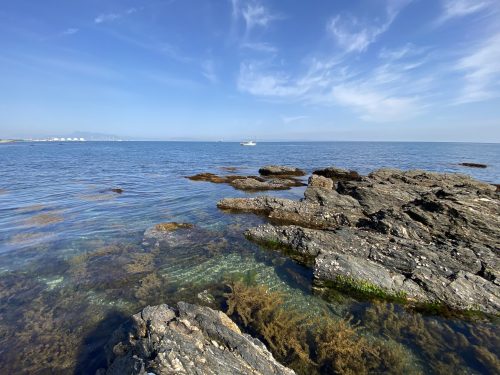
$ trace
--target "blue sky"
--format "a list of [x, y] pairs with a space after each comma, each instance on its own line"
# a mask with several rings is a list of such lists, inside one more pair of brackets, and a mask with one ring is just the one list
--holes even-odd
[[500, 2], [496, 0], [375, 0], [354, 1], [188, 0], [169, 1], [165, 0], [44, 0], [0, 0], [0, 138], [54, 136], [83, 131], [115, 134], [125, 137], [158, 139], [237, 140], [250, 138], [260, 140], [407, 140], [500, 142]]

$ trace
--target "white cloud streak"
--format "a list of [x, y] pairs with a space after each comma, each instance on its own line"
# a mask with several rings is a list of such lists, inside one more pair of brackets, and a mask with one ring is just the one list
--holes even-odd
[[309, 116], [299, 115], [301, 116], [282, 116], [282, 120], [284, 124], [287, 124], [309, 118]]
[[100, 24], [106, 22], [110, 22], [118, 19], [122, 17], [120, 14], [114, 13], [110, 13], [108, 14], [101, 14], [97, 16], [94, 20], [94, 21], [96, 24]]
[[385, 20], [381, 23], [375, 24], [361, 20], [352, 15], [337, 15], [330, 20], [327, 25], [327, 30], [341, 48], [347, 52], [362, 52], [366, 51], [370, 44], [374, 43], [380, 35], [386, 32], [394, 21], [401, 10], [411, 2], [410, 0], [406, 1], [402, 0], [397, 1], [393, 0], [387, 2], [385, 10]]
[[96, 17], [95, 16], [94, 23], [99, 24], [108, 22], [112, 22], [130, 15], [135, 13], [139, 10], [136, 8], [129, 8], [122, 12], [118, 13], [113, 13], [101, 14]]
[[208, 80], [212, 83], [216, 83], [218, 80], [218, 78], [215, 71], [215, 65], [213, 60], [209, 59], [210, 60], [205, 60], [201, 65], [202, 71], [202, 75]]
[[271, 53], [277, 53], [278, 49], [274, 46], [268, 43], [262, 42], [246, 42], [241, 45], [242, 49], [243, 48], [258, 52]]
[[496, 97], [500, 97], [500, 32], [497, 33], [481, 43], [471, 51], [464, 57], [459, 60], [455, 68], [459, 71], [464, 73], [464, 86], [460, 95], [456, 101], [456, 104], [460, 104], [481, 101]]
[[[350, 54], [343, 54], [338, 58], [322, 60], [314, 58], [308, 62], [306, 70], [302, 74], [294, 75], [287, 74], [279, 64], [275, 66], [268, 62], [246, 61], [241, 62], [237, 84], [239, 91], [267, 99], [295, 101], [307, 104], [327, 106], [342, 106], [350, 108], [363, 120], [380, 122], [405, 120], [420, 114], [425, 108], [422, 98], [432, 83], [432, 79], [419, 72], [419, 68], [427, 63], [426, 54], [427, 48], [407, 44], [400, 48], [393, 50], [384, 49], [379, 55], [380, 61], [373, 67], [358, 71], [352, 68], [349, 59]], [[363, 52], [383, 33], [388, 29], [402, 9], [411, 2], [407, 0], [397, 1], [392, 0], [386, 3], [385, 20], [378, 24], [363, 23], [354, 17], [336, 16], [328, 22], [327, 29], [345, 52]]]
[[60, 33], [62, 34], [60, 35], [67, 36], [73, 35], [79, 32], [79, 29], [77, 28], [69, 28]]
[[[297, 76], [291, 76], [272, 66], [257, 62], [243, 62], [240, 67], [240, 72], [238, 80], [238, 87], [240, 91], [264, 98], [278, 100], [296, 101], [306, 104], [326, 106], [342, 106], [351, 108], [362, 120], [380, 122], [406, 120], [419, 114], [426, 108], [421, 98], [428, 90], [432, 80], [427, 77], [420, 77], [414, 74], [413, 69], [417, 70], [420, 64], [414, 63], [414, 68], [409, 68], [413, 60], [408, 58], [401, 61], [383, 61], [378, 65], [366, 71], [355, 71], [344, 61], [332, 60], [328, 61], [313, 60], [309, 62], [306, 72]], [[414, 59], [422, 59], [422, 55], [416, 55]]]
[[471, 15], [480, 12], [489, 8], [493, 6], [494, 2], [490, 0], [442, 0], [442, 13], [436, 22], [438, 25], [455, 18], [459, 18]]
[[248, 37], [252, 30], [259, 28], [267, 28], [273, 21], [285, 18], [280, 14], [274, 13], [269, 9], [257, 1], [231, 0], [232, 10], [232, 19], [235, 24], [240, 20], [243, 20], [245, 28], [245, 38]]

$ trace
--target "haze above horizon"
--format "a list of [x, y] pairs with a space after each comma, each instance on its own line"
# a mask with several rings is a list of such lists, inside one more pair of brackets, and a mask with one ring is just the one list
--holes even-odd
[[65, 135], [80, 132], [115, 134], [124, 138], [167, 140], [179, 139], [192, 140], [366, 140], [500, 142], [500, 2], [496, 0], [396, 0], [326, 1], [229, 0], [213, 1], [109, 0], [42, 1], [16, 0], [2, 3], [0, 12], [0, 138], [30, 138]]

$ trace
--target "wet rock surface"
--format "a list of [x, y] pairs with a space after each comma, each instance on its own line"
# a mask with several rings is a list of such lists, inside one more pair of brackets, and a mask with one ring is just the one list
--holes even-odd
[[306, 173], [298, 169], [289, 167], [270, 166], [259, 169], [259, 173], [263, 176], [224, 175], [218, 175], [210, 173], [202, 173], [186, 177], [193, 181], [202, 181], [216, 183], [224, 183], [229, 184], [236, 189], [246, 191], [284, 190], [290, 189], [291, 187], [304, 186], [303, 182], [296, 178], [298, 176], [302, 176]]
[[359, 180], [360, 176], [357, 171], [347, 170], [335, 167], [329, 167], [327, 168], [313, 171], [313, 175], [316, 175], [325, 177], [336, 180]]
[[235, 180], [230, 183], [234, 188], [241, 190], [249, 191], [270, 190], [286, 190], [292, 187], [305, 185], [298, 180], [290, 179], [276, 178], [265, 180], [249, 177], [247, 178], [239, 179]]
[[383, 169], [353, 180], [339, 179], [337, 173], [326, 176], [313, 175], [301, 201], [267, 197], [224, 199], [217, 204], [219, 208], [234, 211], [252, 212], [266, 215], [272, 223], [249, 229], [245, 234], [250, 240], [288, 249], [309, 259], [314, 257], [314, 275], [317, 286], [335, 286], [422, 303], [442, 304], [453, 309], [477, 310], [498, 315], [500, 311], [499, 251], [500, 247], [500, 196], [495, 187], [460, 174], [441, 174], [422, 171], [406, 171]]
[[262, 342], [240, 331], [237, 325], [224, 313], [205, 307], [179, 302], [176, 309], [167, 305], [149, 306], [143, 309], [139, 314], [133, 315], [130, 322], [121, 326], [113, 335], [107, 346], [108, 358], [108, 368], [98, 370], [97, 374], [180, 374], [295, 374], [291, 370], [278, 363]]
[[302, 170], [298, 168], [285, 166], [269, 165], [270, 166], [265, 166], [259, 169], [259, 174], [260, 174], [264, 176], [304, 176], [306, 173]]
[[193, 181], [202, 181], [216, 183], [230, 183], [233, 181], [237, 179], [246, 178], [246, 176], [234, 175], [225, 175], [221, 176], [211, 173], [201, 173], [196, 175], [185, 177]]

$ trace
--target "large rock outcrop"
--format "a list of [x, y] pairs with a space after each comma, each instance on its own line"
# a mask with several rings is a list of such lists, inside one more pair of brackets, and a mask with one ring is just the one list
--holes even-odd
[[98, 370], [97, 374], [118, 375], [126, 374], [135, 375], [145, 375], [151, 373], [158, 375], [169, 374], [212, 374], [216, 375], [231, 374], [268, 374], [291, 375], [295, 372], [278, 363], [262, 342], [240, 331], [236, 324], [224, 313], [205, 307], [179, 302], [176, 309], [167, 305], [149, 306], [144, 309], [114, 333], [108, 345], [108, 368]]
[[342, 179], [336, 171], [329, 177], [313, 175], [301, 201], [267, 197], [224, 199], [217, 204], [220, 208], [233, 211], [254, 212], [268, 216], [275, 225], [267, 224], [248, 230], [246, 236], [253, 241], [290, 249], [309, 260], [313, 257], [315, 281], [318, 286], [331, 285], [424, 303], [442, 304], [455, 309], [470, 309], [495, 314], [500, 313], [500, 196], [495, 186], [477, 181], [465, 175], [382, 169], [363, 177], [350, 178], [346, 173]]

